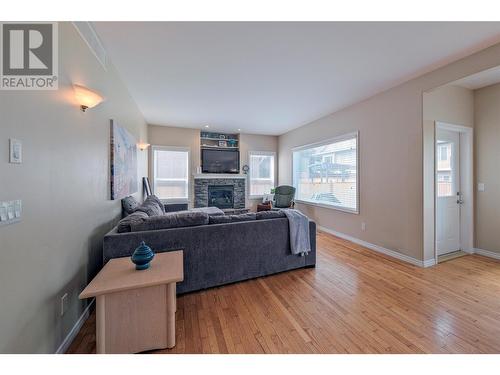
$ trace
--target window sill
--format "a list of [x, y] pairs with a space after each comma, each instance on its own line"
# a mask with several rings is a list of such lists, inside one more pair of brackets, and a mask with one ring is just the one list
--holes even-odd
[[313, 206], [329, 209], [357, 215], [359, 215], [359, 210], [353, 210], [332, 205], [325, 204], [314, 202], [295, 199], [295, 203]]
[[265, 197], [262, 195], [251, 195], [253, 196], [248, 196], [248, 199], [251, 200], [256, 200], [261, 199], [261, 200]]

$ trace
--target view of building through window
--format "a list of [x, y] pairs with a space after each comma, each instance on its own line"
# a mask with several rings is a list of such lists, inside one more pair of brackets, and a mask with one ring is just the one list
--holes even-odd
[[357, 174], [358, 157], [357, 148], [357, 133], [331, 142], [297, 150], [293, 154], [293, 183], [297, 190], [296, 194], [297, 200], [327, 205], [352, 211], [358, 211], [357, 191], [358, 187]]

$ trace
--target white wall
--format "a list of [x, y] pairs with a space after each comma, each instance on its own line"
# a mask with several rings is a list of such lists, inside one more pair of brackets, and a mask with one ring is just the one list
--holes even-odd
[[[0, 227], [0, 353], [54, 353], [87, 305], [87, 301], [78, 301], [78, 295], [101, 267], [103, 235], [114, 225], [121, 214], [120, 201], [109, 201], [109, 165], [110, 119], [115, 119], [138, 139], [147, 140], [147, 127], [140, 112], [111, 64], [106, 72], [70, 23], [59, 23], [59, 91], [0, 91], [0, 200], [23, 199], [23, 217], [21, 223]], [[74, 98], [71, 83], [79, 83], [99, 91], [107, 98], [103, 104], [85, 113], [81, 112]], [[8, 138], [19, 138], [23, 144], [23, 165], [8, 164]], [[147, 175], [147, 153], [138, 152], [139, 177]], [[68, 311], [63, 317], [59, 317], [60, 297], [68, 292]]]
[[[500, 64], [500, 44], [487, 49], [403, 84], [280, 136], [279, 141], [279, 168], [280, 184], [291, 184], [292, 160], [292, 148], [301, 145], [311, 143], [358, 130], [360, 131], [360, 214], [357, 215], [320, 207], [297, 205], [320, 225], [420, 260], [424, 260], [423, 247], [423, 117], [422, 96], [423, 92], [463, 77], [495, 66]], [[361, 230], [361, 222], [366, 222], [366, 231]]]

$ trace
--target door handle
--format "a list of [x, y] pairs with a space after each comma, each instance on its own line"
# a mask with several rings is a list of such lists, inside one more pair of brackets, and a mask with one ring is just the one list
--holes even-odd
[[464, 203], [462, 195], [460, 192], [457, 192], [457, 199], [456, 203], [458, 204], [462, 204]]

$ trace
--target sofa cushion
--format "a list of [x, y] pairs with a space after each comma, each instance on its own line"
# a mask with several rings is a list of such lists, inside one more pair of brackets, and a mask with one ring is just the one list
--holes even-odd
[[139, 206], [136, 210], [136, 211], [140, 211], [145, 213], [149, 216], [157, 216], [162, 215], [165, 213], [165, 209], [163, 205], [159, 199], [155, 196], [151, 195], [146, 198], [146, 199], [143, 204]]
[[286, 217], [285, 213], [279, 210], [275, 211], [263, 211], [257, 212], [256, 217], [257, 220], [263, 220], [268, 219], [281, 218]]
[[220, 216], [225, 214], [224, 211], [216, 207], [202, 207], [200, 208], [195, 208], [190, 211], [195, 212], [204, 212], [208, 214], [210, 216]]
[[132, 232], [131, 228], [132, 224], [142, 222], [149, 217], [145, 212], [137, 211], [136, 211], [119, 221], [118, 225], [117, 226], [117, 232], [119, 233]]
[[210, 216], [209, 221], [210, 224], [219, 224], [235, 222], [253, 221], [256, 220], [256, 214], [254, 213], [244, 213], [246, 214], [234, 215], [214, 216]]
[[131, 214], [139, 207], [140, 203], [132, 196], [128, 196], [128, 197], [122, 199], [121, 202], [123, 211], [125, 215], [126, 216]]
[[151, 216], [141, 221], [134, 222], [131, 226], [131, 230], [132, 232], [164, 229], [205, 225], [209, 223], [209, 218], [208, 213], [187, 211], [182, 211], [176, 212], [167, 213], [164, 215]]

